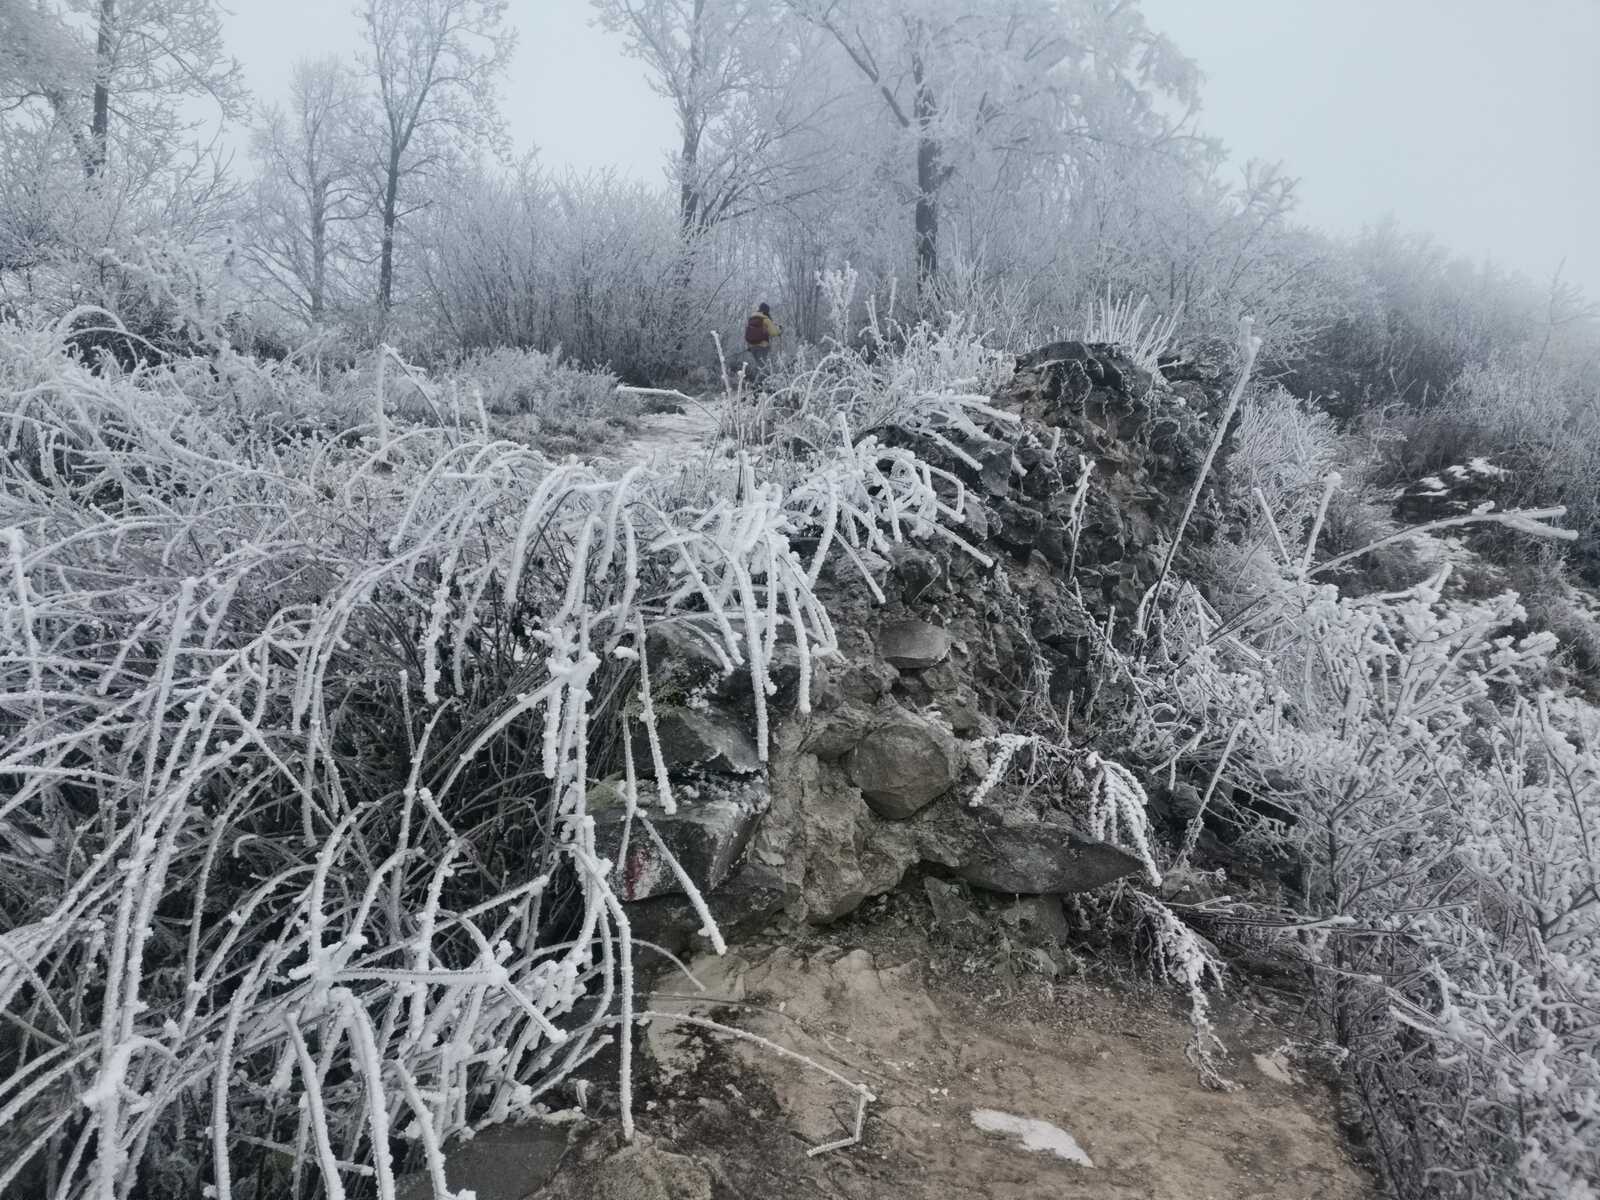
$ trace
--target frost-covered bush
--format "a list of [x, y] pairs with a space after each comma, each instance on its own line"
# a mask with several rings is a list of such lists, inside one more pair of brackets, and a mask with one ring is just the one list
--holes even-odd
[[[942, 325], [923, 321], [909, 326], [879, 318], [876, 304], [869, 300], [868, 321], [855, 345], [835, 341], [821, 355], [801, 355], [767, 385], [771, 404], [785, 424], [784, 437], [806, 440], [817, 446], [831, 440], [838, 416], [845, 415], [852, 429], [881, 431], [893, 428], [931, 432], [964, 422], [963, 410], [975, 405], [986, 410], [989, 399], [1012, 371], [1014, 359], [991, 346], [968, 318], [952, 313]], [[741, 394], [730, 396], [732, 413], [738, 414]], [[1015, 418], [990, 411], [989, 415], [1009, 421]]]
[[502, 347], [469, 355], [451, 374], [463, 389], [477, 388], [488, 411], [494, 414], [529, 414], [549, 419], [586, 420], [612, 415], [634, 415], [632, 402], [617, 393], [617, 378], [609, 372], [583, 369], [563, 360], [559, 348], [546, 353]]
[[[1593, 537], [1600, 528], [1600, 388], [1590, 366], [1551, 361], [1528, 350], [1467, 368], [1459, 377], [1439, 410], [1416, 417], [1406, 466], [1416, 474], [1404, 483], [1486, 454], [1508, 472], [1501, 483], [1503, 503], [1529, 505], [1562, 504], [1568, 507], [1573, 525]], [[1590, 572], [1598, 569], [1593, 552], [1581, 552], [1580, 565]]]
[[421, 306], [439, 347], [467, 351], [507, 346], [563, 350], [570, 361], [610, 369], [636, 383], [679, 372], [706, 359], [713, 329], [733, 336], [771, 269], [763, 247], [744, 230], [713, 231], [686, 245], [676, 215], [676, 196], [602, 173], [557, 177], [532, 167], [509, 178], [462, 177], [421, 220], [418, 241]]
[[[1295, 869], [1298, 916], [1266, 919], [1298, 930], [1285, 948], [1314, 969], [1330, 1034], [1347, 1055], [1345, 1071], [1368, 1113], [1388, 1183], [1404, 1196], [1559, 1197], [1587, 1195], [1600, 1165], [1592, 1132], [1600, 1109], [1600, 1027], [1593, 962], [1600, 939], [1600, 845], [1590, 835], [1600, 763], [1595, 753], [1596, 709], [1542, 691], [1554, 638], [1510, 633], [1524, 615], [1514, 594], [1470, 602], [1443, 598], [1447, 573], [1396, 593], [1354, 597], [1318, 580], [1309, 552], [1261, 576], [1264, 591], [1224, 621], [1186, 585], [1163, 610], [1158, 633], [1145, 655], [1113, 663], [1130, 680], [1122, 710], [1101, 717], [1168, 786], [1207, 787], [1199, 809], [1244, 850]], [[1507, 518], [1528, 533], [1537, 523]]]
[[[1301, 544], [1315, 521], [1320, 520], [1318, 544], [1329, 557], [1365, 547], [1402, 532], [1402, 526], [1392, 517], [1393, 492], [1374, 483], [1375, 461], [1399, 434], [1375, 427], [1358, 436], [1340, 431], [1330, 415], [1276, 386], [1249, 391], [1242, 400], [1228, 446], [1229, 453], [1215, 490], [1227, 535], [1195, 551], [1197, 579], [1205, 582], [1215, 603], [1226, 611], [1251, 600], [1277, 572], [1287, 544]], [[1397, 541], [1348, 563], [1334, 579], [1346, 593], [1400, 590], [1424, 579], [1444, 561], [1438, 541], [1421, 535]], [[1326, 496], [1325, 479], [1337, 469], [1341, 486]]]
[[[653, 837], [650, 815], [673, 804], [658, 754], [635, 763], [618, 720], [650, 718], [645, 647], [652, 624], [691, 614], [748, 673], [763, 747], [768, 663], [783, 640], [799, 646], [803, 706], [809, 661], [836, 644], [828, 614], [810, 590], [824, 555], [939, 533], [951, 500], [909, 454], [853, 438], [789, 490], [765, 482], [744, 462], [690, 495], [638, 467], [617, 479], [452, 425], [410, 426], [368, 400], [365, 432], [244, 439], [167, 373], [93, 374], [61, 353], [61, 330], [0, 325], [0, 419], [9, 453], [0, 463], [0, 853], [0, 1129], [6, 1130], [0, 1192], [75, 1196], [363, 1194], [393, 1195], [395, 1173], [417, 1164], [443, 1195], [443, 1139], [535, 1111], [570, 1072], [620, 1037], [624, 1129], [628, 1130], [633, 943], [586, 809], [588, 782], [621, 765], [634, 837]], [[803, 559], [788, 540], [797, 530], [820, 532], [820, 549]]]
[[1091, 303], [1084, 319], [1082, 337], [1086, 342], [1116, 345], [1136, 364], [1151, 372], [1157, 371], [1160, 357], [1170, 348], [1179, 327], [1181, 308], [1164, 316], [1147, 312], [1149, 297], [1142, 297], [1136, 304], [1129, 295], [1119, 302], [1106, 295]]

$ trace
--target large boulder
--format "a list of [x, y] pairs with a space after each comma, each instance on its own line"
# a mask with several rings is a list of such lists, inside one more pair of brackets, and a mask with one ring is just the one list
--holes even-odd
[[960, 774], [961, 758], [957, 741], [948, 728], [929, 718], [899, 710], [881, 719], [843, 759], [851, 782], [859, 788], [867, 804], [880, 817], [895, 820], [909, 818], [953, 786]]
[[774, 768], [770, 775], [772, 806], [757, 830], [749, 852], [750, 865], [770, 868], [782, 881], [785, 909], [792, 917], [825, 924], [848, 915], [869, 897], [890, 890], [922, 856], [913, 821], [884, 821], [874, 815], [841, 763], [824, 760], [800, 747], [808, 728], [804, 719], [789, 719], [781, 724], [775, 739]]

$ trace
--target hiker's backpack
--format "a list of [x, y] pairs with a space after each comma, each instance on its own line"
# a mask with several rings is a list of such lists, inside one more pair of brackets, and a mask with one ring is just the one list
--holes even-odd
[[769, 338], [766, 322], [763, 316], [759, 314], [748, 317], [744, 331], [744, 339], [747, 345], [754, 346], [768, 342]]

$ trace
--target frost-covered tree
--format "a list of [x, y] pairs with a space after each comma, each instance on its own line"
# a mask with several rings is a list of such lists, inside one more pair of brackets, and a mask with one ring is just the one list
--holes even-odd
[[941, 211], [950, 181], [965, 169], [996, 181], [1023, 164], [1070, 176], [1075, 153], [1096, 142], [1155, 147], [1178, 137], [1194, 105], [1197, 73], [1168, 41], [1148, 30], [1134, 7], [1097, 0], [986, 0], [978, 4], [941, 0], [787, 0], [793, 12], [825, 32], [849, 61], [908, 152], [915, 171], [902, 188], [913, 209], [913, 239], [919, 286], [930, 282], [939, 272]]
[[629, 53], [647, 65], [655, 89], [673, 105], [680, 142], [672, 163], [682, 228], [688, 237], [749, 213], [760, 203], [778, 203], [817, 187], [824, 163], [818, 145], [795, 137], [801, 130], [814, 128], [828, 107], [829, 95], [815, 86], [815, 47], [775, 0], [593, 0], [604, 26], [624, 36]]
[[[55, 43], [63, 30], [74, 46], [58, 48], [56, 60], [70, 69], [45, 83], [42, 95], [73, 130], [87, 176], [101, 174], [115, 146], [134, 155], [167, 146], [195, 126], [182, 112], [183, 104], [199, 96], [213, 100], [224, 117], [238, 115], [245, 99], [238, 63], [224, 53], [220, 12], [214, 0], [73, 0], [54, 11], [58, 32], [40, 34]], [[70, 68], [87, 65], [87, 76]]]
[[261, 168], [255, 198], [256, 232], [250, 250], [251, 259], [289, 299], [292, 312], [316, 325], [326, 314], [334, 275], [350, 260], [350, 227], [370, 210], [358, 155], [361, 120], [367, 112], [357, 78], [337, 57], [300, 60], [292, 70], [288, 110], [276, 107], [267, 110], [255, 132], [253, 152]]
[[366, 68], [378, 110], [376, 141], [372, 148], [374, 202], [380, 226], [378, 305], [386, 313], [393, 304], [396, 235], [402, 220], [420, 204], [419, 184], [439, 173], [468, 140], [493, 147], [504, 141], [503, 125], [497, 109], [496, 86], [514, 48], [516, 34], [503, 23], [508, 0], [366, 0], [361, 12], [367, 49]]
[[[31, 268], [50, 261], [69, 269], [51, 275], [54, 302], [106, 301], [136, 274], [147, 291], [157, 241], [189, 245], [218, 235], [233, 194], [219, 155], [193, 137], [204, 122], [193, 105], [208, 98], [223, 119], [239, 113], [245, 99], [236, 63], [223, 54], [219, 12], [213, 0], [5, 0], [0, 3], [0, 245], [0, 261], [12, 268]], [[32, 294], [36, 279], [0, 278], [0, 287]]]
[[48, 105], [57, 102], [64, 104], [70, 81], [88, 79], [92, 70], [89, 58], [60, 15], [26, 0], [0, 0], [0, 118], [19, 112], [32, 102]]

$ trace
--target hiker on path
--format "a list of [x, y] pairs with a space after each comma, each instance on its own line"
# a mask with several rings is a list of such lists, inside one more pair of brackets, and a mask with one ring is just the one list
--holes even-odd
[[781, 335], [781, 328], [772, 320], [770, 306], [763, 301], [746, 322], [744, 336], [746, 345], [752, 364], [752, 382], [759, 382], [767, 373], [769, 357], [771, 353], [773, 340]]

